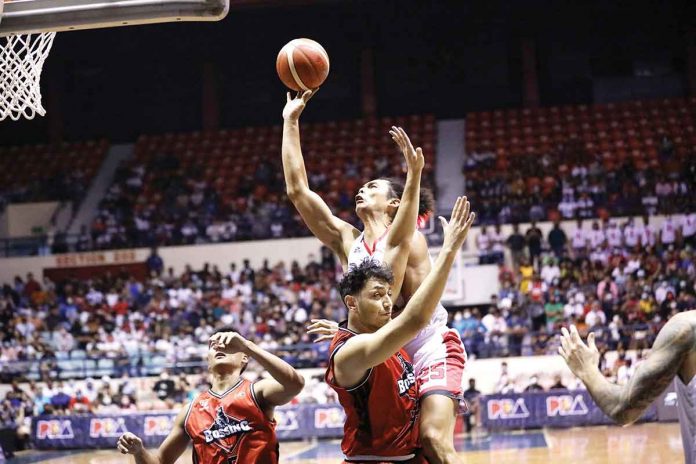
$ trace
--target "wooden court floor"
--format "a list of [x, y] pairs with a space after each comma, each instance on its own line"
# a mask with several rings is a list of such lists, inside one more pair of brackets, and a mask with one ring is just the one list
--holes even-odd
[[[477, 434], [465, 437], [458, 437], [455, 443], [465, 464], [542, 464], [553, 463], [572, 464], [677, 464], [684, 463], [681, 439], [678, 424], [658, 424], [652, 423], [625, 427], [602, 427], [538, 430], [498, 434]], [[134, 459], [109, 450], [78, 451], [67, 453], [41, 452], [31, 451], [20, 454], [9, 463], [25, 464], [39, 462], [46, 464], [108, 464], [133, 463]], [[332, 464], [341, 462], [340, 447], [338, 441], [321, 441], [316, 443], [302, 442], [281, 443], [281, 462], [295, 464]], [[191, 463], [190, 452], [186, 452], [177, 462], [183, 464]]]

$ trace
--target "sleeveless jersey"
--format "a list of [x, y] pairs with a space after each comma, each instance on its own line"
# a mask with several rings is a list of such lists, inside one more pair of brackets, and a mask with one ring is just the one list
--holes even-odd
[[[348, 265], [358, 265], [366, 259], [372, 259], [380, 263], [384, 263], [385, 243], [386, 233], [370, 246], [364, 239], [364, 233], [361, 233], [354, 242], [351, 247], [348, 258]], [[447, 326], [448, 314], [443, 305], [438, 303], [427, 326], [422, 329], [404, 348], [409, 355], [414, 359], [417, 352], [427, 342], [429, 338], [439, 332], [437, 330]]]
[[692, 378], [688, 385], [684, 384], [678, 375], [675, 380], [677, 395], [677, 406], [685, 457], [685, 464], [696, 464], [696, 377]]
[[341, 446], [347, 461], [406, 461], [414, 457], [419, 444], [418, 425], [419, 412], [418, 408], [416, 376], [408, 356], [403, 349], [393, 355], [383, 363], [370, 369], [365, 379], [357, 386], [350, 388], [342, 388], [336, 383], [334, 369], [334, 358], [336, 354], [347, 341], [357, 334], [346, 328], [345, 322], [340, 325], [331, 343], [329, 363], [324, 379], [337, 393], [339, 401], [345, 412], [344, 435]]
[[200, 394], [192, 401], [183, 425], [193, 444], [193, 464], [203, 463], [208, 464], [240, 464], [244, 463], [275, 464], [279, 462], [278, 443], [275, 431], [275, 421], [267, 418], [257, 403], [252, 382], [240, 378], [236, 384], [225, 392], [220, 394], [209, 390]]

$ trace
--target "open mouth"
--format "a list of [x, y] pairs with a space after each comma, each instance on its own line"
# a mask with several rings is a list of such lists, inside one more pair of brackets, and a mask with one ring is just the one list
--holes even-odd
[[361, 202], [364, 202], [364, 199], [359, 195], [358, 194], [355, 198], [355, 203], [357, 204]]
[[220, 359], [225, 357], [226, 355], [225, 353], [219, 352], [215, 354], [215, 359]]

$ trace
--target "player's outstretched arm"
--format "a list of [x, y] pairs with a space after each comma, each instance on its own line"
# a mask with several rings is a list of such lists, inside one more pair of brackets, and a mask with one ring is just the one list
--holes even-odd
[[300, 393], [304, 386], [304, 378], [291, 366], [283, 360], [267, 351], [235, 332], [221, 332], [212, 336], [210, 340], [222, 343], [229, 352], [241, 352], [254, 359], [269, 373], [271, 377], [260, 380], [254, 384], [253, 389], [260, 407], [262, 408], [269, 418], [273, 418], [273, 408], [287, 403]]
[[622, 425], [630, 424], [638, 419], [645, 410], [665, 389], [678, 373], [685, 358], [694, 347], [694, 329], [689, 319], [693, 317], [693, 313], [680, 313], [669, 320], [660, 332], [646, 360], [638, 366], [634, 375], [626, 385], [620, 386], [607, 381], [598, 368], [599, 354], [594, 341], [594, 333], [589, 333], [587, 346], [582, 340], [575, 326], [571, 326], [570, 333], [566, 328], [562, 329], [560, 353], [573, 373], [584, 383], [593, 399], [606, 415]]
[[349, 246], [358, 234], [358, 229], [334, 216], [328, 206], [319, 195], [312, 191], [309, 187], [300, 141], [299, 118], [308, 101], [317, 91], [304, 91], [293, 99], [288, 92], [286, 105], [283, 111], [284, 120], [282, 146], [282, 160], [288, 196], [313, 234], [340, 257], [344, 265], [347, 261], [344, 243]]
[[420, 188], [421, 176], [424, 165], [424, 158], [421, 148], [414, 148], [407, 134], [402, 128], [393, 126], [390, 132], [392, 139], [396, 142], [404, 156], [407, 166], [407, 176], [402, 196], [396, 214], [386, 238], [386, 246], [384, 263], [391, 267], [394, 278], [392, 286], [392, 299], [396, 300], [400, 293], [411, 249], [411, 245], [417, 226], [420, 197]]
[[121, 435], [117, 443], [117, 449], [123, 454], [133, 454], [136, 464], [174, 464], [186, 449], [189, 443], [190, 439], [184, 428], [184, 423], [189, 407], [188, 403], [179, 413], [176, 418], [173, 429], [155, 452], [151, 452], [144, 448], [142, 441], [139, 437], [130, 432], [125, 433]]
[[429, 321], [443, 293], [449, 272], [475, 218], [475, 213], [470, 213], [470, 204], [465, 197], [458, 197], [449, 223], [441, 217], [444, 233], [443, 245], [431, 271], [411, 298], [400, 316], [390, 321], [374, 333], [357, 335], [349, 340], [335, 355], [335, 365], [336, 375], [342, 385], [350, 385], [356, 383], [363, 377], [366, 370], [383, 362], [395, 353], [414, 337]]

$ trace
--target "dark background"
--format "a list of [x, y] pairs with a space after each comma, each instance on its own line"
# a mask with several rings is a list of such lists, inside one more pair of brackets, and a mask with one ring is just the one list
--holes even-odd
[[304, 119], [308, 120], [347, 119], [361, 116], [361, 57], [370, 49], [374, 58], [375, 94], [378, 116], [433, 112], [438, 118], [463, 117], [468, 111], [523, 106], [522, 43], [526, 41], [535, 47], [540, 104], [549, 105], [684, 95], [687, 91], [687, 55], [696, 16], [690, 2], [646, 1], [628, 2], [548, 0], [524, 1], [307, 1], [295, 6], [247, 6], [253, 1], [233, 2], [229, 16], [219, 23], [183, 23], [59, 33], [44, 69], [42, 85], [48, 116], [31, 121], [0, 123], [0, 145], [107, 137], [111, 142], [132, 142], [141, 134], [201, 130], [204, 68], [218, 87], [219, 128], [279, 124], [285, 91], [274, 70], [277, 51], [291, 38], [308, 37], [323, 43], [331, 58], [331, 74]]

